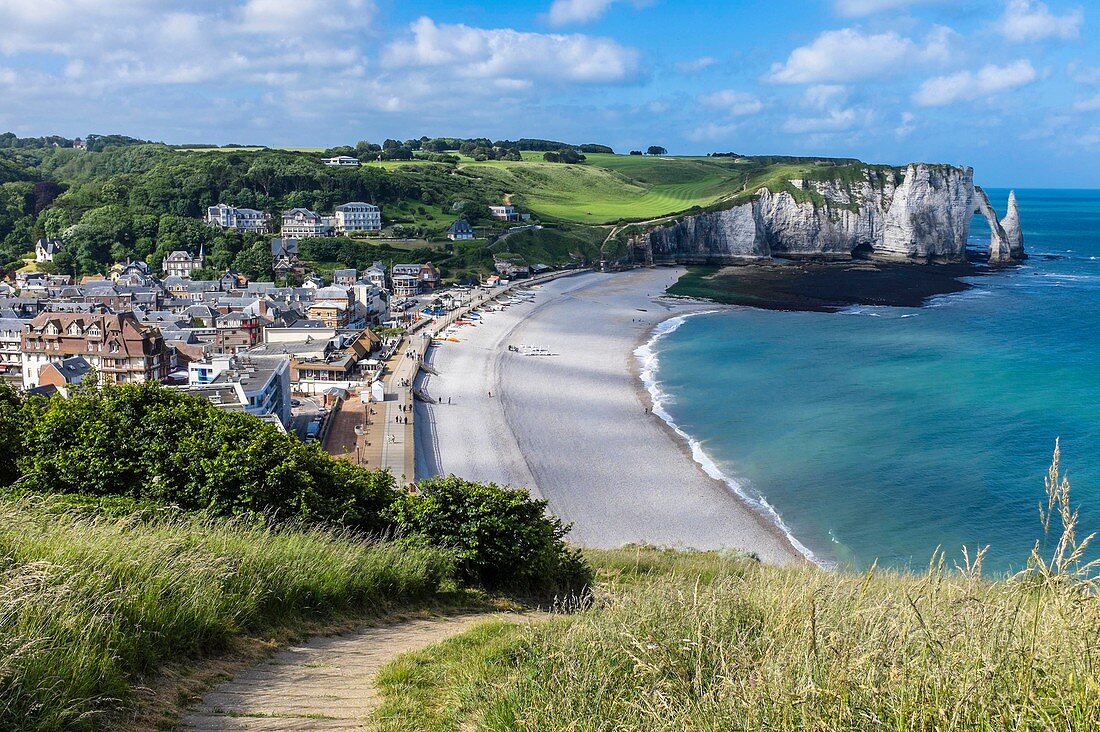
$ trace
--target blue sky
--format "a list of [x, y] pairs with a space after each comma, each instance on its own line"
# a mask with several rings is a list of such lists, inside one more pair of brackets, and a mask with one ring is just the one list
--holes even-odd
[[427, 135], [534, 137], [605, 143], [623, 151], [657, 143], [680, 155], [732, 150], [747, 154], [805, 154], [847, 156], [895, 164], [918, 160], [974, 165], [978, 181], [991, 186], [1100, 187], [1100, 57], [1094, 37], [1100, 9], [1061, 0], [755, 0], [716, 2], [657, 0], [515, 0], [510, 3], [359, 0], [2, 0], [0, 14], [0, 128], [26, 135], [116, 132], [177, 143], [196, 142], [321, 146]]

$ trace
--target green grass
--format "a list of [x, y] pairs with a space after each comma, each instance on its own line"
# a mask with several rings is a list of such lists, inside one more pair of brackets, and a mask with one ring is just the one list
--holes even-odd
[[578, 223], [603, 224], [632, 219], [649, 219], [668, 215], [696, 207], [710, 205], [739, 189], [739, 173], [727, 163], [695, 158], [664, 159], [595, 154], [583, 165], [553, 164], [526, 159], [522, 162], [494, 161], [462, 164], [462, 170], [480, 176], [513, 193], [515, 203], [541, 216]]
[[501, 669], [514, 665], [516, 651], [523, 643], [528, 630], [520, 624], [503, 620], [493, 620], [480, 625], [470, 631], [424, 650], [403, 655], [383, 669], [376, 680], [385, 700], [372, 717], [369, 729], [379, 732], [397, 732], [456, 731], [466, 729], [465, 721], [478, 715], [479, 708], [487, 702], [486, 684], [498, 677]]
[[417, 167], [436, 166], [445, 167], [445, 164], [427, 160], [422, 160], [415, 159], [411, 160], [386, 160], [380, 161], [376, 160], [363, 162], [363, 166], [377, 167], [388, 170], [394, 170], [406, 167]]
[[382, 671], [384, 705], [374, 721], [385, 729], [430, 732], [569, 730], [573, 732], [658, 732], [750, 730], [1100, 730], [1100, 560], [1089, 561], [1091, 536], [1081, 537], [1057, 446], [1039, 509], [1043, 534], [1022, 573], [988, 580], [981, 575], [985, 549], [964, 553], [954, 568], [938, 553], [924, 573], [871, 570], [861, 574], [805, 566], [773, 567], [741, 555], [674, 551], [639, 547], [585, 554], [596, 574], [596, 601], [578, 612], [531, 626], [486, 626], [415, 656], [402, 657]]
[[403, 605], [421, 604], [453, 588], [453, 560], [443, 552], [370, 542], [345, 533], [311, 529], [272, 530], [223, 521], [103, 513], [59, 500], [0, 501], [0, 729], [40, 730], [55, 729], [98, 730], [132, 706], [132, 687], [152, 677], [163, 664], [223, 651], [234, 637], [336, 616], [366, 617]]
[[445, 209], [437, 204], [426, 204], [416, 200], [405, 199], [397, 203], [384, 207], [384, 214], [386, 221], [409, 226], [424, 227], [441, 231], [445, 231], [458, 216], [453, 212]]
[[808, 568], [779, 569], [741, 558], [702, 554], [678, 555], [641, 549], [588, 555], [605, 582], [600, 601], [587, 611], [526, 627], [489, 625], [415, 656], [403, 657], [383, 671], [381, 680], [386, 702], [376, 720], [379, 729], [431, 731], [567, 729], [576, 732], [679, 732], [683, 730], [1039, 730], [1100, 728], [1100, 683], [1095, 662], [1100, 620], [1100, 599], [1072, 588], [1003, 580], [991, 582], [935, 564], [926, 574], [875, 572], [859, 575]]
[[497, 187], [512, 193], [516, 204], [544, 217], [577, 223], [602, 224], [662, 218], [693, 209], [727, 205], [748, 200], [763, 187], [775, 192], [786, 191], [800, 201], [813, 200], [820, 203], [820, 197], [815, 191], [804, 191], [790, 184], [791, 179], [836, 180], [845, 188], [862, 179], [868, 169], [884, 174], [890, 168], [860, 164], [820, 164], [813, 160], [734, 159], [717, 157], [656, 157], [602, 154], [590, 154], [583, 165], [550, 164], [541, 161], [541, 156], [524, 154], [524, 162], [495, 161], [477, 162], [464, 161], [459, 167], [465, 172], [480, 176]]
[[529, 265], [545, 264], [549, 266], [560, 266], [577, 260], [594, 261], [599, 259], [599, 248], [606, 235], [604, 229], [585, 227], [572, 226], [560, 228], [546, 228], [539, 230], [526, 230], [507, 235], [492, 244], [489, 250], [496, 255], [514, 255], [506, 258], [517, 259]]

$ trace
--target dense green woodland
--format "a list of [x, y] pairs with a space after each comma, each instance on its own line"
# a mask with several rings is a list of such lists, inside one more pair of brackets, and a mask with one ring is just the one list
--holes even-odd
[[[54, 146], [72, 143], [62, 138], [17, 138], [0, 135], [0, 266], [10, 272], [20, 267], [39, 236], [63, 237], [68, 244], [49, 269], [75, 275], [104, 272], [113, 262], [128, 259], [145, 260], [158, 269], [164, 256], [173, 249], [206, 250], [211, 271], [233, 268], [253, 278], [270, 278], [270, 256], [264, 237], [218, 232], [201, 222], [207, 207], [221, 202], [273, 212], [300, 206], [328, 213], [339, 204], [358, 200], [378, 204], [397, 235], [444, 242], [446, 229], [460, 215], [475, 226], [491, 224], [487, 205], [500, 202], [507, 191], [490, 179], [460, 170], [455, 156], [437, 155], [417, 145], [418, 162], [403, 167], [332, 168], [320, 163], [321, 154], [269, 149], [224, 149], [212, 154], [122, 138], [89, 138], [89, 152]], [[448, 276], [458, 276], [491, 268], [491, 253], [485, 246], [440, 244], [411, 252], [376, 242], [340, 238], [327, 245], [314, 244], [316, 261], [364, 267], [375, 260], [436, 261]], [[495, 147], [500, 142], [447, 140], [433, 142], [432, 149], [455, 146], [479, 159], [518, 159], [518, 147]], [[569, 232], [566, 248], [553, 251], [549, 265], [596, 256], [599, 236]], [[360, 142], [361, 148], [335, 148], [323, 154], [358, 152], [361, 158], [402, 159], [410, 143], [386, 142], [386, 149]], [[564, 144], [545, 141], [523, 141], [556, 150]]]

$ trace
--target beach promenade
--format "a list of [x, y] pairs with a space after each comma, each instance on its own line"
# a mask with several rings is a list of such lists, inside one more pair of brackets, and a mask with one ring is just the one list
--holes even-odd
[[[660, 322], [674, 315], [713, 309], [714, 305], [671, 300], [660, 295], [684, 270], [664, 268], [613, 274], [589, 273], [547, 284], [537, 291], [535, 302], [516, 304], [501, 312], [490, 313], [460, 341], [431, 349], [429, 360], [437, 374], [421, 373], [418, 384], [434, 395], [444, 396], [444, 404], [416, 404], [417, 477], [445, 474], [527, 488], [549, 501], [551, 510], [573, 528], [569, 540], [585, 547], [613, 547], [636, 543], [703, 549], [727, 548], [753, 552], [772, 564], [801, 560], [785, 536], [723, 482], [703, 472], [684, 441], [650, 411], [649, 395], [641, 388], [634, 351]], [[522, 346], [541, 349], [552, 355], [526, 355]]]
[[518, 288], [527, 287], [573, 274], [569, 272], [557, 272], [551, 275], [515, 283], [504, 288], [474, 290], [468, 303], [444, 316], [418, 324], [414, 330], [404, 335], [392, 356], [383, 363], [385, 401], [363, 404], [358, 394], [351, 395], [335, 416], [326, 444], [326, 451], [372, 469], [387, 469], [402, 484], [412, 483], [416, 476], [416, 416], [413, 387], [432, 339], [477, 308]]

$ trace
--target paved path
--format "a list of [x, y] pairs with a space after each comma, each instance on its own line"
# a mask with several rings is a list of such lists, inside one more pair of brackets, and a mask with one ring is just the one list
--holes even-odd
[[494, 618], [524, 617], [503, 614], [472, 615], [407, 621], [396, 625], [366, 628], [351, 634], [318, 638], [301, 645], [285, 648], [267, 661], [242, 673], [212, 689], [182, 722], [181, 730], [223, 731], [232, 730], [282, 731], [315, 730], [358, 730], [364, 728], [367, 718], [380, 702], [373, 680], [381, 668], [401, 654], [422, 649], [468, 630], [483, 621]]

